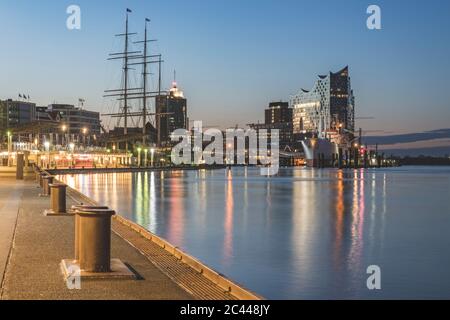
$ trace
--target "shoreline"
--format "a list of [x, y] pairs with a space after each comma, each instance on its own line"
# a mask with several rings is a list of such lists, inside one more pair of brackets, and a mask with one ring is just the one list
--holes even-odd
[[145, 172], [154, 171], [158, 172], [165, 171], [185, 171], [208, 170], [216, 170], [225, 169], [226, 166], [218, 166], [206, 166], [208, 167], [199, 166], [195, 167], [191, 166], [167, 167], [134, 167], [112, 168], [79, 168], [71, 169], [67, 168], [59, 169], [44, 169], [44, 171], [52, 175], [84, 174], [107, 173], [122, 173]]

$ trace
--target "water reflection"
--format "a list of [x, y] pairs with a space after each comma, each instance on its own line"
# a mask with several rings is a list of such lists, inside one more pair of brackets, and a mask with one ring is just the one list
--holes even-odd
[[225, 208], [226, 208], [225, 212], [224, 235], [224, 245], [223, 256], [225, 265], [229, 266], [232, 260], [233, 252], [233, 215], [234, 209], [233, 186], [233, 178], [231, 170], [227, 172], [226, 192], [225, 203]]
[[[69, 185], [117, 210], [122, 215], [133, 220], [197, 257], [214, 268], [268, 298], [381, 298], [450, 297], [450, 273], [442, 261], [450, 262], [447, 249], [450, 244], [450, 216], [444, 194], [448, 196], [450, 169], [419, 171], [401, 169], [371, 170], [339, 170], [281, 169], [279, 176], [269, 178], [260, 176], [257, 168], [237, 168], [232, 170], [214, 171], [125, 173], [67, 176], [61, 178]], [[372, 264], [381, 265], [384, 275], [382, 292], [374, 293], [366, 289], [366, 267]], [[417, 234], [421, 235], [421, 243], [417, 246]]]

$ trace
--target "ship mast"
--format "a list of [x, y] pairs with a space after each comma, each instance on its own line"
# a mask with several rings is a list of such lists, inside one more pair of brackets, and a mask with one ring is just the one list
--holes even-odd
[[125, 33], [114, 35], [117, 37], [125, 37], [124, 50], [123, 52], [115, 53], [110, 54], [108, 60], [123, 60], [123, 88], [119, 89], [110, 90], [106, 90], [105, 93], [108, 93], [103, 97], [121, 97], [117, 100], [123, 100], [123, 106], [121, 112], [116, 114], [106, 114], [104, 115], [118, 117], [119, 119], [119, 124], [122, 117], [124, 118], [124, 125], [123, 132], [125, 137], [126, 143], [126, 150], [128, 150], [128, 141], [127, 137], [128, 133], [129, 105], [128, 106], [130, 91], [137, 89], [129, 88], [129, 59], [136, 57], [140, 57], [141, 51], [129, 51], [129, 37], [138, 33], [129, 33], [129, 15], [132, 11], [127, 8], [126, 10], [126, 14]]
[[153, 62], [147, 61], [148, 55], [148, 43], [156, 41], [157, 40], [148, 40], [148, 24], [151, 20], [146, 17], [145, 22], [144, 41], [135, 42], [136, 44], [140, 43], [144, 43], [143, 59], [143, 63], [137, 63], [143, 65], [143, 70], [142, 74], [143, 78], [143, 93], [142, 97], [143, 103], [143, 109], [142, 113], [143, 119], [143, 125], [142, 132], [143, 136], [142, 138], [142, 142], [145, 147], [146, 143], [146, 137], [147, 133], [146, 131], [147, 115], [148, 117], [147, 102], [148, 97], [147, 94], [147, 77], [150, 73], [148, 71], [148, 64]]
[[[118, 97], [117, 100], [125, 102], [121, 113], [103, 114], [103, 116], [109, 116], [121, 119], [123, 116], [125, 120], [124, 132], [127, 151], [128, 149], [128, 140], [133, 137], [127, 137], [128, 131], [128, 119], [135, 117], [143, 117], [142, 140], [143, 145], [145, 145], [147, 136], [146, 128], [147, 116], [156, 116], [157, 132], [157, 145], [160, 145], [160, 131], [158, 118], [163, 115], [167, 115], [170, 113], [158, 113], [157, 109], [155, 113], [149, 113], [147, 106], [148, 98], [156, 98], [169, 94], [161, 90], [161, 65], [163, 61], [161, 54], [153, 55], [149, 55], [148, 43], [157, 40], [148, 40], [148, 22], [151, 22], [147, 17], [145, 20], [145, 32], [143, 41], [134, 42], [134, 44], [144, 44], [144, 51], [142, 55], [140, 51], [129, 51], [129, 36], [137, 33], [129, 33], [128, 26], [128, 13], [132, 11], [128, 9], [127, 10], [125, 34], [120, 34], [115, 36], [125, 36], [125, 52], [110, 54], [110, 56], [115, 56], [107, 60], [113, 60], [120, 59], [124, 60], [124, 87], [121, 89], [104, 91], [107, 93], [104, 97]], [[143, 70], [142, 74], [143, 78], [143, 88], [129, 88], [128, 79], [128, 73], [130, 66], [143, 65]], [[159, 69], [158, 90], [153, 92], [148, 90], [148, 84], [147, 77], [149, 73], [148, 68], [148, 64], [159, 64]], [[128, 101], [142, 98], [143, 107], [142, 112], [129, 112]], [[142, 62], [134, 62], [129, 60], [142, 59]], [[158, 104], [156, 100], [154, 105]]]
[[[128, 69], [129, 71], [128, 62], [128, 47], [129, 37], [128, 33], [129, 27], [129, 18], [128, 11], [127, 9], [126, 18], [126, 27], [125, 36], [124, 65], [123, 69], [124, 69], [124, 119], [124, 135], [126, 136], [128, 133]], [[127, 150], [128, 148], [128, 142], [127, 144]]]
[[[146, 97], [145, 93], [147, 90], [147, 77], [148, 71], [147, 73], [147, 68], [148, 64], [144, 63], [143, 70], [143, 93], [144, 91], [143, 100], [143, 144], [145, 147], [146, 143], [146, 133], [147, 113], [147, 95]], [[144, 44], [144, 56], [147, 56], [147, 22], [150, 22], [150, 20], [146, 18], [145, 23]]]

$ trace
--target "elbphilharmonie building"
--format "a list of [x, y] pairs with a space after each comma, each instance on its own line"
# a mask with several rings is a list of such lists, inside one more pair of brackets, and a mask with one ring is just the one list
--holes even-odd
[[320, 75], [317, 80], [312, 90], [301, 89], [299, 93], [290, 97], [290, 105], [293, 109], [293, 133], [310, 135], [322, 138], [326, 138], [328, 132], [334, 132], [342, 130], [342, 133], [346, 133], [353, 134], [355, 123], [355, 101], [351, 87], [348, 66], [335, 73], [330, 72], [328, 75]]

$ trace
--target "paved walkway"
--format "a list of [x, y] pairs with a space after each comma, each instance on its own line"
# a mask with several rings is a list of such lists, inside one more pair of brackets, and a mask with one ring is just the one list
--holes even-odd
[[11, 179], [0, 178], [0, 284], [3, 283], [4, 274], [9, 255], [10, 255], [19, 207], [20, 200], [22, 193], [21, 183], [17, 183]]
[[[59, 263], [64, 258], [73, 258], [74, 219], [70, 217], [45, 217], [42, 213], [47, 206], [49, 199], [38, 197], [40, 191], [33, 182], [17, 182], [11, 179], [0, 179], [0, 270], [2, 278], [1, 299], [154, 299], [193, 299], [192, 295], [188, 293], [159, 270], [144, 256], [117, 235], [112, 234], [112, 257], [119, 258], [134, 269], [142, 279], [138, 280], [92, 281], [82, 281], [80, 290], [68, 290], [60, 270]], [[69, 201], [68, 205], [73, 204]]]
[[[183, 262], [188, 257], [178, 252], [175, 256], [153, 241], [148, 240], [149, 235], [146, 230], [144, 236], [139, 228], [129, 226], [127, 220], [123, 223], [113, 220], [112, 246], [112, 258], [119, 258], [138, 275], [138, 280], [82, 280], [81, 290], [68, 290], [60, 269], [61, 259], [72, 259], [74, 255], [74, 217], [45, 217], [42, 212], [50, 206], [49, 198], [38, 197], [41, 190], [33, 180], [18, 181], [0, 171], [0, 299], [18, 300], [23, 299], [47, 299], [52, 300], [79, 299], [126, 300], [130, 299], [149, 300], [172, 300], [217, 299], [222, 300], [259, 298], [230, 282], [213, 271], [197, 265], [193, 268]], [[92, 201], [78, 193], [71, 191], [67, 199], [67, 206]]]

